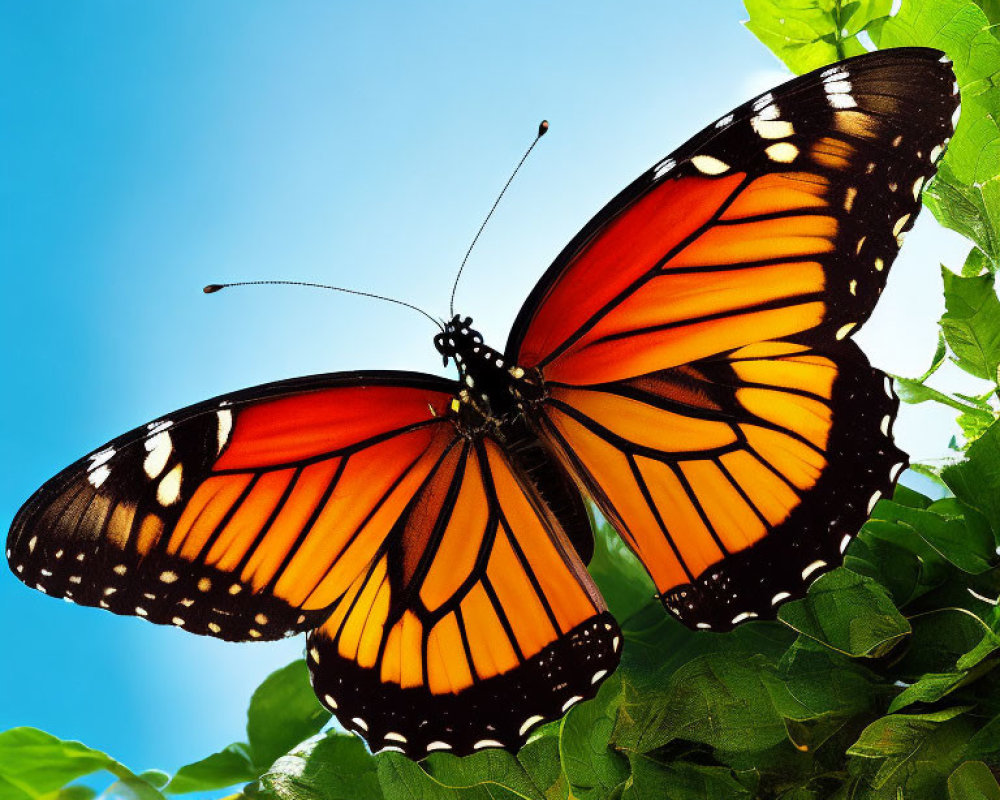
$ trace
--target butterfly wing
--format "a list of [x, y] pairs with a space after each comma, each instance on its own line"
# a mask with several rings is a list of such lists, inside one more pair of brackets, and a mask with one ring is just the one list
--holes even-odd
[[310, 635], [308, 660], [316, 693], [347, 727], [366, 737], [373, 749], [396, 749], [418, 759], [438, 749], [461, 755], [492, 746], [516, 750], [539, 723], [560, 717], [575, 703], [592, 696], [619, 661], [620, 632], [563, 530], [530, 481], [495, 440], [479, 436], [459, 436], [444, 447], [434, 467], [398, 521], [398, 546], [383, 550], [354, 581], [324, 624]]
[[834, 563], [839, 550], [858, 531], [874, 498], [889, 490], [906, 461], [888, 438], [897, 405], [883, 374], [872, 368], [849, 338], [870, 315], [902, 238], [919, 211], [919, 195], [952, 131], [958, 99], [951, 69], [936, 50], [909, 48], [863, 55], [796, 79], [729, 113], [630, 185], [589, 223], [559, 256], [521, 309], [508, 343], [506, 358], [537, 374], [549, 394], [535, 425], [645, 563], [671, 610], [689, 625], [725, 629], [747, 618], [767, 615]]
[[428, 469], [435, 442], [454, 431], [448, 415], [453, 383], [415, 373], [330, 374], [280, 382], [204, 402], [127, 433], [64, 470], [38, 490], [18, 512], [8, 538], [7, 556], [12, 571], [28, 585], [55, 596], [229, 640], [276, 639], [321, 624], [345, 580], [353, 580], [385, 538], [387, 518], [397, 515]]
[[126, 434], [69, 467], [42, 487], [20, 510], [9, 534], [7, 556], [12, 569], [25, 583], [51, 595], [229, 640], [273, 639], [311, 629], [309, 663], [317, 694], [345, 726], [362, 734], [375, 748], [394, 747], [419, 758], [439, 748], [462, 754], [486, 747], [518, 747], [537, 724], [560, 716], [570, 705], [592, 695], [618, 662], [619, 633], [573, 546], [587, 547], [577, 505], [557, 502], [558, 520], [526, 472], [547, 475], [552, 497], [561, 497], [558, 465], [541, 463], [538, 447], [522, 448], [530, 463], [517, 463], [497, 441], [461, 430], [454, 408], [455, 383], [414, 373], [354, 373], [286, 381], [207, 401]]

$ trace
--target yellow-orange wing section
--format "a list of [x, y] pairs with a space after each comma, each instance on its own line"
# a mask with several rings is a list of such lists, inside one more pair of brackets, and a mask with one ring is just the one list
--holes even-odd
[[951, 134], [958, 98], [951, 68], [938, 51], [910, 48], [863, 55], [795, 79], [729, 113], [631, 184], [589, 223], [560, 255], [532, 293], [515, 322], [504, 358], [541, 387], [535, 427], [644, 562], [670, 610], [692, 627], [729, 628], [743, 620], [766, 615], [840, 560], [839, 551], [862, 525], [873, 499], [889, 491], [906, 461], [888, 438], [897, 405], [884, 375], [871, 367], [850, 338], [871, 313], [902, 240], [920, 209], [920, 193]]
[[560, 717], [572, 705], [591, 696], [619, 663], [620, 633], [562, 528], [540, 499], [534, 487], [494, 439], [471, 436], [455, 439], [438, 459], [398, 521], [388, 543], [350, 585], [324, 624], [309, 636], [308, 660], [316, 693], [347, 728], [365, 736], [373, 750], [396, 749], [418, 759], [437, 750], [463, 755], [489, 747], [518, 748], [537, 724]]
[[801, 595], [812, 580], [834, 566], [880, 496], [889, 493], [907, 458], [891, 441], [891, 427], [898, 404], [887, 377], [871, 367], [855, 344], [846, 341], [821, 352], [796, 342], [776, 341], [749, 345], [723, 356], [622, 381], [583, 387], [551, 384], [549, 401], [538, 423], [542, 436], [579, 477], [581, 483], [650, 572], [668, 609], [691, 627], [724, 631], [745, 620], [773, 615], [780, 603]]
[[35, 493], [17, 514], [8, 539], [7, 555], [12, 571], [28, 585], [54, 596], [229, 640], [275, 639], [314, 627], [371, 561], [408, 502], [457, 432], [449, 414], [453, 383], [412, 373], [344, 373], [269, 384], [184, 409], [116, 439], [63, 471]]

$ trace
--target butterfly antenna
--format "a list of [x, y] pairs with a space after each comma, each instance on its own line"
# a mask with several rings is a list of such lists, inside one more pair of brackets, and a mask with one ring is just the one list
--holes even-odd
[[367, 292], [329, 285], [309, 282], [285, 280], [256, 280], [216, 284], [210, 284], [203, 287], [203, 292], [207, 294], [214, 293], [226, 288], [238, 286], [267, 285], [284, 285], [301, 286], [326, 289], [388, 302], [415, 310], [430, 320], [443, 332], [444, 328], [440, 322], [422, 309], [412, 304], [398, 299]]
[[504, 194], [518, 172], [540, 139], [549, 130], [549, 124], [547, 120], [543, 120], [539, 125], [537, 135], [522, 157], [510, 176], [476, 234], [461, 263], [452, 288], [449, 306], [449, 315], [454, 317], [454, 302], [458, 283], [470, 255], [477, 241], [498, 205]]

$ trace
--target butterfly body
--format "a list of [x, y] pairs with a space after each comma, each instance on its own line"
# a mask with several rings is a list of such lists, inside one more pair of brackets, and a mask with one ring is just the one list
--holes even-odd
[[7, 561], [20, 580], [51, 595], [224, 639], [247, 641], [307, 632], [307, 663], [319, 699], [374, 749], [397, 749], [417, 759], [437, 750], [463, 754], [490, 747], [518, 748], [536, 726], [594, 695], [621, 658], [622, 634], [585, 566], [594, 548], [586, 502], [593, 502], [646, 569], [666, 610], [692, 629], [724, 632], [750, 619], [770, 617], [836, 564], [878, 500], [891, 491], [907, 460], [891, 439], [898, 402], [888, 376], [871, 366], [851, 337], [869, 316], [954, 125], [959, 96], [949, 64], [937, 50], [908, 48], [863, 55], [792, 80], [728, 113], [626, 187], [562, 251], [525, 301], [502, 353], [486, 345], [468, 317], [455, 316], [433, 340], [438, 353], [458, 366], [458, 381], [418, 373], [365, 371], [279, 381], [199, 403], [116, 438], [47, 481], [17, 512], [8, 538]]

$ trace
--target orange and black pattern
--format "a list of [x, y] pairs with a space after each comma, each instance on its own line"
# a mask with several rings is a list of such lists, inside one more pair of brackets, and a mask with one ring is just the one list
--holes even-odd
[[593, 220], [556, 260], [518, 316], [506, 353], [508, 360], [535, 371], [548, 397], [534, 418], [538, 430], [642, 560], [662, 593], [665, 606], [690, 626], [725, 630], [744, 620], [768, 615], [835, 563], [878, 497], [890, 491], [907, 460], [888, 438], [898, 403], [884, 374], [871, 368], [849, 338], [870, 315], [903, 237], [919, 212], [921, 191], [951, 134], [959, 100], [953, 74], [937, 50], [905, 49], [860, 56], [791, 81], [728, 114], [638, 179]]
[[43, 486], [20, 510], [9, 533], [7, 558], [16, 575], [28, 585], [55, 596], [229, 640], [277, 639], [316, 627], [382, 543], [393, 520], [430, 467], [428, 453], [447, 427], [450, 381], [396, 373], [375, 373], [352, 376], [321, 376], [273, 384], [204, 402], [132, 431], [72, 465]]
[[418, 756], [439, 750], [462, 754], [487, 747], [518, 747], [537, 724], [560, 716], [574, 704], [593, 695], [602, 680], [617, 667], [621, 641], [618, 629], [573, 548], [527, 479], [492, 439], [458, 437], [442, 447], [435, 465], [398, 520], [390, 539], [337, 603], [325, 623], [309, 636], [308, 660], [316, 693], [349, 727], [367, 738], [373, 749], [395, 749]]
[[[576, 552], [587, 544], [579, 525], [586, 511], [567, 507], [558, 520], [522, 467], [529, 467], [550, 498], [562, 496], [559, 467], [540, 461], [529, 444], [511, 455], [493, 439], [464, 429], [452, 405], [457, 386], [449, 381], [404, 372], [322, 376], [275, 384], [204, 402], [124, 435], [70, 467], [40, 489], [17, 514], [8, 541], [8, 560], [17, 577], [46, 594], [237, 642], [274, 639], [310, 630], [309, 663], [318, 695], [345, 726], [365, 736], [375, 749], [393, 748], [419, 758], [439, 749], [462, 754], [489, 747], [518, 748], [536, 726], [592, 695], [619, 663], [620, 633]], [[518, 431], [506, 430], [509, 445]]]
[[622, 635], [585, 569], [593, 547], [584, 496], [594, 501], [649, 570], [667, 609], [691, 627], [724, 631], [748, 619], [768, 616], [836, 562], [879, 498], [890, 491], [907, 460], [890, 439], [898, 403], [887, 376], [872, 368], [850, 337], [869, 316], [953, 126], [958, 99], [951, 69], [936, 50], [904, 49], [861, 56], [793, 80], [729, 113], [634, 182], [581, 231], [538, 283], [518, 317], [504, 354], [487, 347], [468, 319], [456, 315], [433, 341], [439, 353], [457, 364], [460, 381], [402, 372], [344, 373], [278, 382], [200, 403], [121, 436], [62, 471], [29, 498], [12, 523], [6, 554], [12, 571], [28, 585], [53, 596], [229, 640], [273, 639], [308, 631], [307, 659], [317, 697], [375, 750], [397, 749], [412, 757], [522, 746], [534, 728], [593, 695], [619, 662]]

